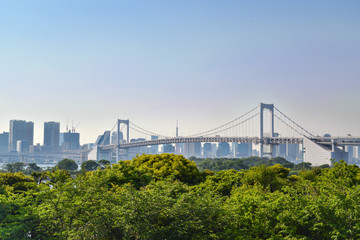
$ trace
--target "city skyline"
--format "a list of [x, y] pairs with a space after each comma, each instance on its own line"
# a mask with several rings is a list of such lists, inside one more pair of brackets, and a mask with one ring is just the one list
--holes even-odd
[[[127, 120], [118, 120], [116, 124], [111, 131], [106, 131], [98, 137], [95, 143], [80, 146], [80, 133], [75, 132], [75, 127], [68, 131], [60, 133], [60, 122], [44, 122], [44, 142], [43, 147], [39, 144], [33, 145], [33, 122], [27, 122], [23, 120], [10, 120], [10, 133], [3, 132], [0, 136], [2, 156], [7, 161], [13, 161], [20, 158], [24, 161], [55, 161], [68, 157], [75, 158], [79, 161], [107, 159], [111, 160], [130, 159], [139, 154], [157, 154], [160, 147], [162, 152], [182, 154], [187, 157], [207, 157], [216, 155], [218, 157], [236, 157], [248, 155], [264, 157], [269, 156], [282, 156], [295, 162], [304, 160], [311, 163], [315, 166], [323, 164], [330, 164], [330, 159], [350, 161], [353, 163], [358, 162], [360, 141], [360, 137], [348, 136], [338, 137], [327, 134], [323, 137], [313, 135], [297, 124], [274, 105], [261, 103], [258, 107], [254, 108], [240, 117], [223, 125], [206, 132], [190, 136], [157, 136], [143, 128]], [[140, 133], [141, 137], [132, 135], [133, 131]], [[125, 134], [119, 131], [125, 128], [126, 133], [126, 139], [123, 138]], [[275, 118], [284, 125], [276, 123]], [[115, 145], [119, 139], [121, 145]], [[152, 137], [143, 138], [144, 134]], [[157, 145], [155, 149], [152, 145]], [[285, 151], [282, 146], [286, 146]]]
[[128, 119], [148, 129], [166, 135], [175, 135], [176, 121], [179, 120], [179, 135], [187, 135], [207, 130], [234, 119], [260, 103], [273, 103], [304, 127], [315, 134], [352, 135], [360, 136], [360, 113], [358, 109], [360, 82], [360, 21], [358, 1], [303, 1], [296, 3], [281, 1], [258, 1], [249, 3], [234, 1], [184, 1], [173, 3], [163, 1], [139, 2], [110, 1], [106, 4], [95, 1], [58, 2], [38, 1], [1, 1], [0, 6], [0, 30], [2, 34], [0, 41], [0, 81], [2, 89], [0, 127], [0, 132], [9, 131], [9, 120], [16, 119], [34, 122], [34, 143], [43, 143], [43, 122], [53, 121], [60, 122], [60, 131], [64, 133], [67, 119], [80, 123], [77, 131], [81, 133], [81, 144], [94, 142], [99, 134], [112, 128], [117, 118]]
[[[224, 124], [226, 130], [230, 126], [229, 123], [233, 122], [231, 129], [235, 127], [239, 124], [239, 120], [246, 127], [244, 128], [230, 131], [230, 136], [238, 136], [261, 137], [260, 132], [260, 124], [259, 114], [255, 112], [258, 111], [258, 106], [247, 113]], [[37, 142], [34, 140], [33, 145], [49, 146], [50, 142], [62, 141], [61, 138], [61, 134], [73, 133], [79, 135], [77, 138], [80, 139], [80, 133], [82, 133], [76, 130], [79, 123], [77, 123], [75, 127], [74, 124], [69, 125], [69, 120], [64, 128], [60, 122], [48, 121], [43, 122], [42, 135], [42, 141]], [[187, 131], [191, 134], [186, 135], [182, 134], [178, 134], [179, 127], [177, 119], [174, 132], [167, 135], [162, 135], [161, 132], [154, 132], [150, 133], [148, 130], [136, 125], [137, 129], [130, 130], [130, 139], [138, 141], [139, 139], [150, 140], [154, 137], [163, 137], [167, 138], [200, 136], [201, 131], [195, 132]], [[273, 137], [301, 137], [302, 134], [295, 129], [291, 130], [291, 128], [288, 124], [294, 120], [284, 115], [285, 119], [288, 118], [289, 123], [284, 122], [284, 119], [281, 119], [275, 112], [274, 119], [275, 124]], [[99, 138], [107, 134], [112, 145], [114, 144], [116, 137], [117, 129], [115, 124], [112, 128], [105, 129], [104, 133], [100, 132], [93, 141], [84, 142], [80, 141], [80, 145], [95, 144], [98, 142]], [[271, 113], [265, 110], [264, 115], [264, 133], [266, 137], [271, 135], [270, 127], [271, 129]], [[328, 131], [326, 131], [322, 134], [318, 134], [314, 132], [307, 133], [319, 137], [345, 137], [360, 138], [360, 136], [357, 136], [350, 133], [341, 135], [335, 135]], [[5, 130], [0, 132], [9, 133], [11, 132], [12, 122], [28, 122], [32, 124], [32, 132], [34, 132], [34, 125], [33, 121], [21, 120], [17, 119], [13, 119], [9, 121], [10, 123], [10, 127], [8, 131]], [[229, 136], [229, 131], [219, 130], [218, 136]], [[211, 132], [217, 129], [223, 129], [225, 128], [221, 126], [210, 128], [202, 133]], [[125, 130], [126, 131], [125, 126], [121, 127], [120, 132], [122, 137]], [[284, 127], [289, 129], [288, 133], [284, 133]], [[297, 122], [296, 121], [291, 123], [296, 128]], [[32, 134], [33, 139], [40, 139], [34, 135]], [[54, 126], [48, 126], [55, 124], [57, 129], [55, 131]], [[279, 110], [274, 106], [278, 114], [280, 114]], [[303, 128], [304, 131], [308, 131], [299, 125], [297, 127]], [[102, 126], [98, 126], [98, 129], [102, 129]], [[57, 137], [54, 138], [54, 134], [58, 134]], [[54, 144], [60, 146], [60, 142]], [[254, 119], [255, 121], [249, 121], [249, 119]], [[105, 144], [106, 145], [110, 144], [110, 142]], [[159, 134], [157, 135], [151, 135], [153, 134]], [[280, 135], [279, 131], [282, 132]]]

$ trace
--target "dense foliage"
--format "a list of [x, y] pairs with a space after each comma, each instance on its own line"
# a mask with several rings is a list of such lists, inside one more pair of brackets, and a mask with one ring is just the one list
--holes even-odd
[[67, 170], [76, 170], [78, 169], [78, 165], [77, 164], [74, 160], [68, 159], [63, 159], [63, 160], [59, 162], [56, 166], [58, 169]]
[[31, 176], [27, 176], [21, 173], [0, 173], [0, 239], [360, 239], [360, 169], [354, 165], [349, 165], [343, 162], [335, 163], [332, 168], [321, 168], [301, 169], [298, 175], [289, 175], [290, 169], [279, 164], [269, 164], [252, 167], [245, 170], [199, 171], [194, 162], [187, 160], [183, 156], [168, 154], [160, 155], [142, 155], [130, 161], [122, 161], [117, 164], [109, 165], [104, 169], [97, 167], [95, 171], [90, 165], [89, 171], [80, 171], [76, 177], [70, 175], [68, 171], [59, 169], [48, 172], [36, 173]]
[[[209, 169], [207, 170], [218, 171], [230, 169], [241, 170], [245, 170], [255, 166], [264, 165], [268, 166], [272, 166], [278, 164], [280, 164], [285, 167], [290, 169], [295, 168], [298, 166], [299, 170], [302, 167], [294, 164], [281, 157], [270, 158], [262, 157], [250, 156], [252, 157], [238, 158], [202, 158], [190, 157], [189, 159], [196, 163], [200, 170]], [[310, 167], [311, 170], [311, 164], [307, 163]]]

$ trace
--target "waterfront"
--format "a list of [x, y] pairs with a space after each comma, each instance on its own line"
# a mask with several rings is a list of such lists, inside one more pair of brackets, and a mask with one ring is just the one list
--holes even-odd
[[[52, 164], [35, 164], [38, 166], [42, 168], [43, 170], [47, 170], [47, 169], [55, 167], [57, 165], [54, 163]], [[2, 169], [4, 165], [8, 164], [6, 163], [0, 163], [0, 169]], [[80, 168], [80, 164], [78, 164], [78, 170], [82, 169]], [[29, 163], [24, 163], [27, 164]]]

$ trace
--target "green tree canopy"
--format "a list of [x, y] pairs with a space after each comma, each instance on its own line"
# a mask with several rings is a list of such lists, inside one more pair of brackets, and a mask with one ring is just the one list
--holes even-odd
[[88, 172], [88, 171], [92, 171], [96, 170], [99, 166], [99, 165], [96, 161], [92, 160], [90, 160], [83, 162], [81, 165], [81, 170]]
[[3, 169], [8, 172], [24, 172], [25, 168], [25, 164], [21, 162], [16, 162], [14, 163], [9, 163], [4, 165]]
[[74, 160], [68, 159], [64, 159], [60, 161], [56, 166], [58, 169], [65, 170], [77, 170], [78, 168], [78, 166]]
[[311, 170], [312, 168], [312, 164], [308, 162], [304, 162], [300, 163], [296, 165], [295, 165], [293, 169], [296, 170]]
[[5, 187], [8, 192], [19, 193], [27, 191], [36, 187], [36, 183], [32, 177], [26, 176], [21, 172], [16, 172], [18, 173], [0, 173], [0, 185], [6, 186]]
[[272, 166], [280, 163], [284, 167], [292, 169], [295, 165], [284, 158], [280, 157], [271, 158], [250, 156], [252, 157], [238, 158], [207, 158], [205, 159], [193, 157], [189, 158], [189, 159], [194, 161], [197, 165], [200, 170], [208, 169], [212, 171], [218, 171], [231, 169], [240, 170], [245, 170], [255, 166], [264, 165], [268, 166]]
[[73, 176], [66, 170], [45, 171], [32, 173], [33, 178], [20, 173], [0, 173], [0, 239], [169, 239], [173, 240], [188, 239], [220, 239], [224, 240], [243, 239], [360, 239], [360, 168], [341, 161], [328, 168], [313, 167], [309, 170], [299, 170], [299, 175], [289, 175], [289, 169], [276, 163], [284, 160], [278, 159], [244, 170], [225, 170], [214, 172], [206, 171], [198, 173], [194, 164], [183, 157], [169, 154], [145, 155], [105, 167]]
[[197, 167], [195, 163], [187, 159], [181, 155], [163, 153], [158, 155], [142, 155], [137, 157], [132, 160], [132, 164], [137, 168], [144, 170], [150, 171], [156, 179], [160, 180], [169, 177], [176, 179], [188, 184], [194, 184], [198, 183], [202, 180], [202, 176]]
[[42, 170], [43, 169], [35, 164], [37, 163], [29, 163], [28, 167], [26, 168], [26, 172], [27, 174], [31, 174], [33, 172], [41, 172]]
[[99, 160], [98, 164], [99, 164], [101, 168], [105, 168], [106, 166], [111, 165], [111, 162], [107, 160], [101, 159], [103, 160]]

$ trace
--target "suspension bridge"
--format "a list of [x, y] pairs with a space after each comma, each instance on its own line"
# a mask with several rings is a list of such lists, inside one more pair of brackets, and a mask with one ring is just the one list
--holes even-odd
[[[285, 144], [296, 144], [300, 146], [301, 160], [311, 162], [315, 165], [322, 163], [329, 163], [331, 159], [347, 159], [346, 146], [360, 146], [360, 138], [352, 137], [348, 136], [344, 137], [322, 137], [314, 134], [302, 127], [272, 104], [268, 104], [260, 103], [260, 104], [244, 114], [222, 125], [209, 130], [187, 136], [179, 136], [177, 127], [175, 136], [166, 136], [143, 128], [129, 120], [124, 120], [118, 119], [115, 125], [110, 131], [106, 131], [96, 142], [94, 148], [89, 152], [88, 159], [99, 160], [101, 153], [105, 153], [116, 156], [116, 160], [119, 161], [121, 156], [129, 155], [130, 149], [136, 149], [141, 154], [145, 147], [161, 145], [176, 144], [205, 143], [250, 143], [255, 145], [258, 149], [260, 157], [276, 157], [276, 147]], [[125, 138], [121, 137], [122, 133], [127, 133]]]

